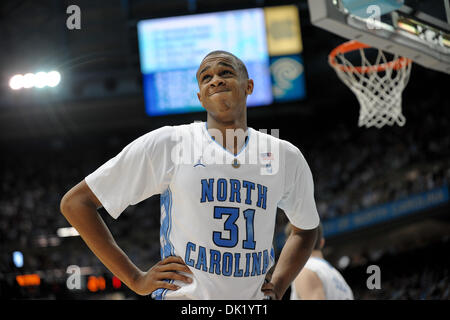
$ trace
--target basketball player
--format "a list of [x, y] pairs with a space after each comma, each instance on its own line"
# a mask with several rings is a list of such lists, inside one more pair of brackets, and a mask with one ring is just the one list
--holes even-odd
[[[280, 299], [310, 256], [315, 239], [319, 219], [313, 195], [313, 181], [310, 169], [300, 150], [290, 143], [247, 127], [246, 98], [253, 90], [253, 80], [249, 79], [247, 69], [240, 59], [228, 52], [216, 51], [207, 55], [202, 61], [196, 74], [199, 87], [198, 98], [207, 113], [207, 121], [177, 126], [166, 126], [147, 133], [129, 144], [117, 155], [98, 168], [65, 194], [61, 201], [61, 212], [103, 264], [132, 290], [140, 295], [152, 294], [153, 299]], [[101, 206], [114, 218], [118, 218], [125, 208], [138, 203], [156, 194], [161, 194], [161, 261], [147, 271], [140, 270], [118, 246], [97, 211]], [[281, 253], [270, 282], [265, 282], [265, 274], [274, 264], [274, 252], [272, 246], [277, 206], [282, 208], [293, 225], [291, 233]], [[174, 155], [180, 146], [184, 148], [194, 147], [198, 151], [192, 161], [178, 161]], [[186, 148], [180, 154], [190, 154]], [[256, 157], [257, 163], [248, 161]]]
[[[291, 285], [291, 291], [290, 300], [353, 300], [353, 294], [351, 289], [341, 274], [331, 265], [324, 259], [322, 251], [325, 243], [322, 224], [320, 222], [317, 234], [317, 238], [311, 256], [304, 267]], [[287, 229], [288, 233], [291, 227], [289, 223]]]

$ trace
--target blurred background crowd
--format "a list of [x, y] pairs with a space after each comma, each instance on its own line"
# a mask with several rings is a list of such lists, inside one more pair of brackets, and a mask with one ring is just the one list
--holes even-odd
[[[442, 134], [448, 130], [450, 117], [426, 112], [432, 102], [436, 106], [435, 110], [440, 110], [441, 101], [436, 98], [418, 101], [414, 109], [410, 108], [409, 122], [419, 121], [426, 122], [419, 131], [413, 126], [386, 128], [381, 135], [377, 130], [353, 130], [341, 125], [328, 132], [322, 132], [319, 139], [299, 139], [295, 141], [309, 162], [315, 180], [315, 198], [322, 221], [395, 200], [448, 184], [450, 180], [450, 135]], [[20, 249], [26, 258], [23, 271], [57, 270], [61, 273], [70, 265], [89, 266], [106, 272], [101, 263], [79, 239], [61, 238], [57, 236], [57, 229], [70, 226], [59, 211], [59, 204], [64, 193], [103, 163], [116, 154], [134, 138], [115, 136], [87, 147], [84, 143], [57, 140], [30, 150], [15, 153], [13, 157], [1, 158], [0, 177], [0, 240], [1, 252], [0, 269], [4, 274], [11, 270], [11, 251]], [[416, 256], [401, 255], [385, 257], [390, 271], [383, 280], [387, 287], [375, 295], [367, 293], [361, 294], [360, 298], [443, 298], [448, 297], [448, 260], [438, 264], [422, 266], [416, 263], [434, 255], [425, 248]], [[144, 269], [150, 267], [159, 260], [159, 196], [155, 196], [135, 206], [128, 207], [117, 220], [112, 219], [103, 208], [99, 210], [118, 242], [137, 265]], [[281, 234], [287, 219], [282, 215], [278, 218], [277, 232]], [[438, 255], [448, 251], [448, 242], [440, 248], [434, 248]], [[403, 265], [416, 266], [408, 273], [403, 273]], [[423, 285], [431, 291], [424, 292]], [[352, 271], [346, 272], [351, 279]]]

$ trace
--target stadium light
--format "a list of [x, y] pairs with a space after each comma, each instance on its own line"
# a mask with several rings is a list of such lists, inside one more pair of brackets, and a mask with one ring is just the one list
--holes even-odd
[[350, 258], [347, 256], [343, 256], [339, 259], [338, 264], [339, 268], [341, 269], [345, 269], [350, 263]]
[[23, 255], [22, 252], [18, 251], [14, 251], [13, 254], [13, 259], [14, 265], [18, 268], [22, 268], [24, 263]]
[[99, 277], [91, 276], [88, 278], [87, 287], [90, 292], [96, 292], [100, 290], [101, 291], [105, 290], [106, 286], [106, 283], [104, 277], [100, 276]]
[[35, 75], [32, 73], [28, 73], [24, 75], [23, 80], [23, 87], [26, 88], [32, 88], [34, 86], [35, 82]]
[[61, 79], [61, 74], [57, 71], [54, 70], [49, 72], [39, 72], [35, 74], [31, 73], [26, 73], [25, 75], [19, 74], [14, 75], [10, 78], [9, 85], [12, 90], [18, 90], [24, 88], [28, 89], [29, 88], [43, 88], [47, 86], [50, 87], [56, 87], [60, 83]]
[[35, 77], [35, 87], [38, 88], [42, 88], [46, 86], [47, 84], [47, 77], [48, 77], [46, 72], [38, 72]]
[[121, 283], [120, 279], [114, 276], [112, 278], [112, 282], [113, 288], [118, 289], [121, 287]]
[[22, 88], [23, 88], [23, 75], [19, 74], [12, 76], [9, 82], [9, 86], [14, 90], [18, 90]]
[[17, 275], [16, 278], [17, 283], [22, 287], [27, 286], [39, 286], [41, 282], [40, 276], [37, 274], [27, 274], [23, 275]]
[[56, 71], [52, 71], [47, 74], [47, 85], [51, 87], [54, 87], [58, 85], [61, 79], [60, 73]]

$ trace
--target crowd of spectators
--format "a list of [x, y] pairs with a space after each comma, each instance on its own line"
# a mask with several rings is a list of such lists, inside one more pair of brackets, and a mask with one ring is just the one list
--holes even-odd
[[[427, 111], [433, 97], [425, 101], [417, 101], [417, 109], [410, 111], [406, 126], [381, 129], [351, 129], [343, 125], [335, 127], [315, 140], [299, 141], [300, 148], [307, 158], [315, 179], [315, 195], [319, 213], [323, 220], [339, 216], [448, 184], [450, 180], [450, 135], [445, 134], [450, 125], [448, 116]], [[12, 273], [11, 250], [22, 250], [25, 254], [25, 264], [22, 271], [30, 271], [56, 269], [63, 270], [69, 265], [103, 267], [79, 238], [60, 239], [56, 237], [56, 229], [70, 226], [59, 212], [59, 204], [64, 193], [116, 153], [131, 140], [114, 139], [88, 149], [65, 142], [41, 150], [8, 152], [8, 156], [0, 158], [0, 274]], [[155, 196], [135, 206], [131, 206], [115, 221], [102, 208], [100, 212], [120, 245], [135, 263], [143, 269], [151, 267], [159, 258], [159, 197]]]
[[[343, 271], [344, 276], [352, 289], [354, 293], [355, 299], [362, 300], [450, 300], [450, 271], [448, 267], [450, 264], [450, 258], [448, 254], [450, 247], [450, 242], [448, 236], [440, 242], [405, 252], [388, 252], [375, 261], [368, 261], [364, 266], [353, 267]], [[368, 275], [366, 271], [368, 265], [378, 265], [380, 272], [380, 288], [373, 287], [369, 288], [366, 283]]]
[[312, 170], [315, 181], [315, 191], [318, 210], [323, 220], [362, 210], [380, 204], [392, 201], [448, 184], [450, 180], [450, 136], [447, 131], [450, 126], [450, 115], [448, 110], [435, 113], [429, 106], [446, 104], [435, 95], [424, 100], [419, 100], [409, 111], [406, 126], [385, 127], [380, 130], [375, 128], [364, 128], [352, 130], [342, 125], [306, 146], [304, 152]]
[[[100, 262], [87, 248], [79, 238], [58, 238], [57, 233], [58, 228], [71, 227], [59, 210], [60, 201], [65, 193], [114, 153], [111, 149], [89, 150], [89, 153], [75, 158], [73, 153], [57, 150], [34, 153], [32, 158], [27, 154], [19, 153], [10, 158], [2, 159], [1, 179], [0, 214], [0, 247], [2, 255], [0, 261], [0, 272], [5, 272], [10, 264], [11, 257], [10, 253], [14, 250], [20, 250], [24, 252], [25, 260], [24, 270], [40, 270], [64, 268], [71, 264], [90, 266], [101, 266]], [[104, 209], [99, 209], [100, 213], [120, 244], [124, 246], [131, 258], [138, 262], [145, 261], [149, 263], [159, 255], [159, 199], [155, 196], [136, 206], [129, 206], [117, 222], [109, 216]], [[58, 247], [70, 245], [70, 251], [53, 249]], [[34, 254], [26, 255], [34, 248], [40, 248]], [[75, 240], [78, 245], [71, 245]], [[141, 267], [150, 267], [145, 264]], [[133, 243], [138, 245], [128, 245]]]

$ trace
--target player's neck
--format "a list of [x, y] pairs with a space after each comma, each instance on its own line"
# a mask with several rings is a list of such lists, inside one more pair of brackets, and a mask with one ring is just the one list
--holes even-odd
[[[245, 143], [248, 132], [247, 122], [245, 116], [241, 119], [237, 119], [231, 122], [219, 122], [212, 118], [208, 116], [207, 123], [207, 128], [210, 135], [214, 138], [217, 133], [217, 130], [220, 130], [222, 139], [218, 139], [214, 139], [220, 144], [220, 140], [222, 140], [221, 145], [228, 150], [233, 153], [236, 154], [241, 150]], [[227, 141], [227, 130], [229, 137], [231, 134], [231, 138], [235, 141]], [[243, 136], [241, 138], [240, 133], [242, 132]]]
[[235, 119], [231, 121], [225, 122], [218, 121], [212, 117], [208, 115], [207, 120], [207, 126], [208, 130], [211, 129], [217, 129], [223, 132], [224, 136], [227, 129], [234, 129], [232, 130], [241, 129], [247, 132], [247, 120], [245, 116]]

